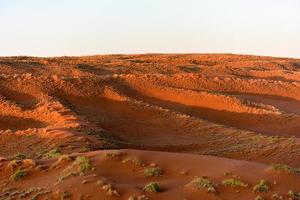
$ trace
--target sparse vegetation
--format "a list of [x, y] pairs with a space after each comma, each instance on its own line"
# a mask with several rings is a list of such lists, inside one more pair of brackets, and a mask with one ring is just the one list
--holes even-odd
[[[72, 164], [72, 165], [68, 167], [58, 179], [56, 184], [60, 183], [64, 180], [70, 177], [79, 176], [77, 175], [83, 174], [88, 171], [93, 169], [90, 161], [87, 157], [82, 156], [78, 156]], [[60, 159], [67, 159], [68, 162], [70, 158], [69, 156], [65, 156]]]
[[203, 189], [207, 190], [208, 193], [216, 193], [215, 184], [206, 177], [195, 177], [192, 181], [191, 183], [198, 189]]
[[49, 151], [46, 155], [47, 158], [56, 158], [62, 156], [62, 152], [58, 149], [53, 149]]
[[18, 169], [12, 176], [11, 174], [11, 179], [15, 180], [16, 181], [20, 180], [21, 179], [27, 175], [27, 174], [24, 170], [20, 169]]
[[276, 193], [272, 195], [272, 199], [275, 200], [283, 200], [283, 197], [280, 195]]
[[289, 190], [288, 193], [288, 195], [294, 199], [300, 200], [300, 193], [297, 193], [291, 190]]
[[149, 198], [147, 196], [143, 195], [135, 195], [130, 197], [129, 196], [128, 200], [149, 200]]
[[256, 192], [269, 192], [270, 188], [269, 187], [269, 183], [265, 180], [260, 180], [259, 183], [258, 183], [253, 187], [253, 191]]
[[19, 153], [15, 154], [12, 158], [12, 160], [21, 160], [26, 159], [26, 156], [25, 155], [21, 153]]
[[106, 193], [107, 194], [110, 196], [120, 196], [119, 192], [114, 188], [113, 187], [111, 184], [106, 184], [102, 186], [102, 188]]
[[119, 191], [118, 193], [117, 189], [114, 188], [111, 184], [107, 183], [107, 179], [103, 177], [102, 177], [95, 183], [99, 186], [101, 186], [101, 188], [105, 191], [107, 195], [114, 196], [120, 196]]
[[256, 196], [254, 200], [264, 200], [264, 198], [260, 196], [257, 196], [257, 198]]
[[86, 157], [82, 156], [78, 156], [80, 157], [77, 157], [73, 164], [76, 166], [78, 166], [78, 170], [80, 173], [84, 173], [92, 169], [92, 166], [90, 160]]
[[245, 183], [239, 179], [235, 178], [230, 178], [223, 180], [222, 184], [227, 186], [234, 187], [248, 187], [248, 184]]
[[148, 167], [144, 169], [144, 175], [146, 175], [148, 177], [158, 176], [162, 176], [163, 174], [163, 170], [161, 168], [157, 167]]
[[124, 159], [122, 162], [122, 163], [129, 164], [140, 167], [143, 167], [145, 165], [139, 158], [135, 157], [131, 157]]
[[66, 200], [71, 198], [70, 192], [69, 194], [67, 191], [65, 191], [61, 193], [60, 196], [60, 200]]
[[105, 152], [105, 157], [108, 158], [116, 158], [121, 156], [123, 154], [119, 152], [107, 152], [106, 154]]
[[162, 190], [162, 189], [158, 183], [156, 182], [151, 182], [149, 183], [144, 187], [144, 191], [148, 192], [153, 193], [161, 192]]
[[69, 173], [65, 173], [58, 178], [57, 183], [57, 184], [62, 182], [64, 180], [70, 177], [74, 177], [80, 175], [78, 173], [74, 172], [67, 172]]
[[282, 138], [279, 136], [268, 136], [267, 139], [268, 144], [274, 144], [280, 142]]
[[283, 171], [289, 174], [294, 173], [300, 173], [300, 170], [296, 168], [294, 168], [285, 164], [272, 164], [271, 167], [272, 170], [279, 171]]

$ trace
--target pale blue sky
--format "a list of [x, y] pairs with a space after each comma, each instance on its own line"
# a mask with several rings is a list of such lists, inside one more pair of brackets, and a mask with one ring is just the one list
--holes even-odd
[[300, 58], [300, 0], [0, 0], [0, 56], [15, 55], [50, 56], [121, 53], [138, 53], [161, 52], [166, 53], [171, 52], [178, 53], [183, 52], [187, 53], [220, 52], [267, 55], [276, 56], [296, 57]]

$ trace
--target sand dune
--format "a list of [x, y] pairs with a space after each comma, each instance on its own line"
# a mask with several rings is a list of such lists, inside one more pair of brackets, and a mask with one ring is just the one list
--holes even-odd
[[[31, 186], [35, 188], [26, 198], [30, 198], [35, 194], [40, 193], [38, 198], [42, 199], [47, 196], [52, 199], [60, 199], [62, 195], [70, 195], [70, 199], [100, 199], [144, 199], [253, 199], [258, 195], [270, 200], [275, 193], [288, 199], [288, 190], [299, 192], [299, 170], [288, 174], [285, 169], [299, 169], [300, 162], [300, 59], [294, 59], [225, 54], [172, 54], [168, 55], [146, 54], [144, 55], [118, 55], [46, 58], [22, 57], [0, 57], [0, 155], [4, 158], [0, 165], [0, 199], [7, 199], [9, 195], [16, 194], [10, 199], [15, 199]], [[80, 155], [88, 157], [95, 169], [90, 169], [82, 175], [74, 174], [57, 184], [57, 179], [66, 170], [73, 170], [75, 158]], [[207, 193], [206, 188], [195, 189], [193, 180], [194, 176], [206, 176], [213, 181], [216, 192]], [[141, 171], [152, 163], [159, 166], [165, 171], [163, 176], [148, 178], [141, 175]], [[221, 181], [227, 177], [244, 179], [248, 186], [235, 188], [224, 186]], [[143, 191], [144, 185], [152, 181], [158, 181], [164, 190], [160, 193], [150, 193]], [[261, 178], [269, 181], [270, 191], [265, 193], [253, 192], [253, 187]], [[122, 162], [128, 157], [136, 157], [145, 162], [143, 166], [130, 166]], [[29, 173], [19, 181], [11, 180], [11, 174], [22, 168]], [[33, 160], [27, 161], [18, 161], [14, 167], [9, 166], [18, 152]], [[269, 169], [272, 163], [286, 164], [282, 173]], [[115, 151], [110, 158], [108, 149], [136, 149]], [[63, 154], [69, 155], [67, 161], [62, 162], [59, 158]], [[63, 165], [58, 167], [51, 167], [58, 159]], [[34, 161], [34, 167], [22, 166]], [[96, 185], [100, 178], [105, 184]]]

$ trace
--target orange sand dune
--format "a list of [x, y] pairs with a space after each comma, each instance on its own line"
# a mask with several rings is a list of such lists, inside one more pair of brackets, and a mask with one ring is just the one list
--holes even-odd
[[[32, 174], [19, 181], [11, 181], [10, 176], [19, 168], [28, 169], [17, 161], [21, 166], [0, 172], [1, 189], [12, 187], [17, 188], [0, 194], [0, 198], [6, 199], [7, 195], [25, 188], [35, 182], [35, 187], [43, 187], [41, 198], [50, 194], [55, 198], [59, 198], [55, 191], [69, 191], [74, 199], [81, 193], [93, 199], [100, 197], [104, 199], [127, 199], [136, 193], [145, 195], [152, 199], [238, 199], [254, 199], [258, 194], [252, 192], [250, 187], [235, 189], [223, 187], [220, 183], [226, 171], [232, 171], [243, 178], [252, 186], [260, 179], [267, 179], [273, 184], [276, 178], [279, 184], [271, 185], [272, 192], [260, 195], [270, 199], [273, 193], [281, 193], [285, 198], [289, 189], [297, 191], [299, 179], [297, 173], [287, 175], [270, 173], [268, 169], [272, 163], [288, 164], [279, 166], [286, 169], [299, 169], [300, 163], [300, 59], [225, 54], [146, 54], [142, 55], [107, 55], [99, 56], [42, 58], [28, 57], [0, 57], [0, 155], [7, 160], [14, 160], [14, 155], [20, 153], [36, 162], [40, 169], [34, 168]], [[142, 187], [148, 180], [140, 176], [139, 170], [122, 165], [123, 155], [115, 160], [108, 160], [104, 157], [105, 152], [93, 152], [105, 149], [128, 149], [124, 153], [139, 157], [149, 165], [153, 162], [162, 166], [166, 172], [165, 176], [153, 179], [161, 182], [166, 191], [158, 194], [144, 194]], [[65, 167], [53, 170], [50, 166], [56, 161], [48, 158], [78, 153], [88, 156], [97, 167], [84, 176], [75, 176], [60, 185], [55, 184], [55, 180]], [[195, 176], [207, 176], [217, 182], [218, 195], [213, 195], [193, 190], [188, 183]], [[105, 176], [120, 192], [120, 197], [107, 196], [105, 191], [96, 189], [98, 176]], [[187, 153], [183, 154], [160, 153], [140, 150], [151, 150], [168, 152]], [[0, 165], [3, 169], [7, 167], [9, 161], [3, 161]], [[87, 184], [81, 184], [82, 179], [88, 179]], [[138, 199], [143, 197], [132, 197], [131, 200]], [[189, 171], [182, 175], [182, 170]], [[67, 166], [72, 165], [69, 159]]]
[[[60, 199], [64, 197], [70, 199], [77, 199], [81, 198], [96, 199], [129, 199], [135, 196], [144, 196], [144, 199], [237, 199], [253, 199], [258, 196], [269, 199], [276, 194], [285, 198], [289, 198], [288, 191], [298, 191], [300, 185], [299, 178], [300, 174], [295, 174], [274, 170], [270, 166], [248, 162], [205, 156], [186, 154], [153, 152], [149, 151], [124, 150], [120, 151], [102, 151], [92, 152], [78, 155], [65, 156], [64, 160], [60, 159], [53, 159], [40, 161], [36, 162], [28, 160], [23, 160], [23, 165], [26, 170], [26, 175], [22, 181], [13, 181], [6, 177], [4, 172], [11, 170], [9, 162], [5, 161], [1, 162], [1, 174], [4, 191], [0, 194], [0, 198], [14, 197], [27, 192], [35, 188], [39, 188], [38, 192], [34, 191], [27, 194], [26, 199], [38, 194], [40, 199], [47, 197], [53, 199]], [[212, 182], [212, 186], [215, 191], [211, 193], [207, 192], [207, 188], [202, 188], [194, 184], [195, 177], [207, 177], [206, 179]], [[84, 156], [88, 160], [90, 167], [79, 175], [75, 163], [76, 157]], [[144, 191], [144, 186], [151, 182], [157, 182], [162, 189], [158, 192], [150, 192]], [[268, 191], [264, 192], [254, 191], [253, 188], [262, 179], [266, 181], [268, 186]], [[224, 184], [223, 181], [229, 179], [242, 181], [244, 185], [238, 185], [232, 186]], [[154, 169], [159, 170], [159, 173], [149, 173], [149, 169]]]

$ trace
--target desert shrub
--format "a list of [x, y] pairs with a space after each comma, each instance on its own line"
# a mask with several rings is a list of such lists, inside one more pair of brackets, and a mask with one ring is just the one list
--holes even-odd
[[215, 184], [206, 177], [195, 177], [192, 181], [191, 183], [198, 189], [203, 189], [207, 190], [208, 193], [216, 193]]
[[15, 180], [16, 181], [20, 180], [21, 179], [27, 175], [27, 174], [24, 170], [20, 169], [18, 169], [15, 173], [11, 175], [11, 179]]
[[162, 190], [162, 189], [158, 183], [156, 182], [151, 182], [149, 183], [144, 187], [144, 191], [148, 192], [153, 193], [161, 192]]
[[271, 169], [277, 171], [283, 171], [290, 174], [293, 173], [300, 173], [300, 170], [296, 168], [294, 168], [285, 164], [280, 164], [276, 163], [278, 164], [273, 164], [271, 165]]
[[12, 158], [12, 160], [21, 160], [26, 159], [26, 156], [25, 155], [21, 153], [19, 153], [15, 154]]
[[57, 168], [65, 164], [66, 163], [70, 162], [71, 160], [72, 162], [72, 158], [68, 155], [63, 155], [59, 157], [56, 162], [51, 165], [51, 168]]
[[53, 149], [49, 151], [46, 155], [47, 158], [56, 158], [62, 156], [62, 152], [58, 149]]
[[67, 172], [69, 173], [65, 173], [61, 175], [58, 179], [56, 184], [60, 183], [66, 179], [70, 177], [75, 177], [79, 175], [78, 173], [74, 172]]
[[260, 180], [260, 182], [256, 184], [253, 188], [253, 191], [256, 192], [268, 192], [269, 190], [269, 183], [265, 180]]
[[107, 152], [106, 154], [105, 152], [105, 157], [108, 158], [116, 158], [121, 156], [123, 154], [120, 152]]
[[230, 178], [223, 180], [222, 184], [227, 186], [234, 187], [248, 187], [248, 184], [244, 183], [244, 182], [236, 178]]
[[260, 196], [257, 196], [257, 198], [256, 196], [254, 200], [264, 200], [264, 198]]
[[[82, 156], [78, 156], [72, 164], [65, 170], [57, 180], [56, 184], [58, 184], [62, 182], [64, 180], [70, 177], [74, 177], [82, 174], [90, 170], [92, 170], [92, 166], [90, 160], [86, 157]], [[64, 158], [67, 161], [69, 161], [70, 157], [66, 155], [67, 156], [62, 156], [61, 161], [62, 163]], [[55, 165], [54, 166], [54, 167], [59, 165], [59, 163]]]
[[145, 165], [144, 164], [139, 158], [135, 157], [130, 157], [125, 159], [121, 162], [127, 164], [131, 164], [135, 166], [141, 167]]
[[71, 194], [66, 191], [62, 192], [61, 192], [60, 196], [60, 200], [66, 200], [71, 198]]
[[300, 193], [297, 193], [291, 190], [289, 190], [288, 193], [288, 195], [294, 199], [300, 200]]
[[161, 168], [157, 167], [148, 167], [144, 169], [144, 175], [146, 175], [148, 177], [158, 176], [162, 176], [163, 174], [163, 170]]
[[283, 197], [276, 193], [272, 195], [272, 199], [275, 200], [283, 200]]
[[83, 156], [78, 156], [74, 162], [73, 164], [76, 166], [78, 166], [78, 170], [80, 173], [84, 173], [92, 169], [92, 167], [91, 163], [89, 159]]
[[102, 189], [105, 191], [107, 195], [112, 196], [120, 196], [119, 192], [114, 188], [113, 187], [111, 184], [106, 184], [102, 186]]

